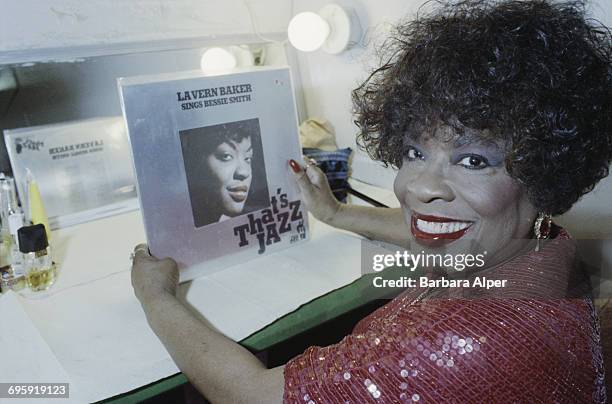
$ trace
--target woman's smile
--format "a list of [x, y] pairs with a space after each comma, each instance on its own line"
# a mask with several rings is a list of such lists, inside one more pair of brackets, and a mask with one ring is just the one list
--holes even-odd
[[422, 247], [435, 249], [443, 247], [446, 253], [459, 254], [488, 252], [487, 266], [504, 260], [515, 251], [511, 240], [527, 239], [536, 213], [525, 194], [515, 180], [509, 176], [502, 163], [504, 159], [503, 144], [492, 144], [468, 134], [459, 135], [451, 126], [443, 125], [434, 129], [432, 135], [417, 141], [407, 137], [406, 157], [395, 181], [395, 193], [403, 207], [406, 220], [410, 228], [411, 239]]
[[445, 217], [432, 215], [423, 215], [412, 211], [411, 222], [411, 231], [414, 237], [420, 241], [425, 240], [443, 240], [451, 242], [464, 236], [474, 222], [453, 219]]
[[250, 135], [238, 141], [229, 140], [218, 145], [214, 152], [207, 157], [208, 170], [212, 173], [213, 183], [217, 190], [218, 200], [217, 199], [218, 206], [224, 215], [232, 217], [241, 214], [245, 206], [251, 185], [252, 179], [252, 169], [251, 165], [253, 157], [253, 150]]
[[246, 185], [231, 185], [227, 187], [226, 188], [226, 189], [233, 200], [238, 203], [243, 202], [246, 200], [248, 192], [249, 187]]

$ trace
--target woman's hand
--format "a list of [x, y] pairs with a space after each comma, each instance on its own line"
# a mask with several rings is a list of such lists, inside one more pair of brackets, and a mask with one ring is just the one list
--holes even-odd
[[266, 403], [282, 401], [284, 384], [283, 367], [267, 370], [261, 362], [246, 349], [216, 330], [209, 323], [198, 316], [181, 301], [176, 296], [179, 273], [176, 263], [168, 258], [160, 260], [151, 256], [145, 243], [135, 247], [131, 278], [135, 293], [142, 305], [149, 324], [179, 368], [196, 388], [212, 403]]
[[289, 164], [293, 172], [300, 190], [302, 197], [307, 209], [318, 219], [329, 224], [342, 206], [333, 194], [326, 177], [322, 170], [315, 166], [307, 164], [305, 167], [301, 167], [295, 160], [290, 160]]
[[179, 273], [178, 268], [174, 260], [167, 258], [160, 260], [150, 255], [147, 244], [138, 244], [134, 250], [134, 256], [131, 274], [131, 281], [136, 296], [143, 306], [151, 301], [161, 297], [170, 296], [176, 296], [176, 291], [179, 279]]

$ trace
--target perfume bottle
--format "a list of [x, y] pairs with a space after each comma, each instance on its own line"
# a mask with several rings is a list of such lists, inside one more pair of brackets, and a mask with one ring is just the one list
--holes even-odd
[[1, 237], [0, 248], [0, 287], [3, 292], [10, 290], [19, 291], [23, 290], [26, 285], [25, 274], [20, 263], [22, 255], [16, 248], [17, 229], [23, 226], [23, 216], [17, 202], [15, 184], [13, 179], [4, 175], [4, 173], [0, 173], [0, 214], [1, 228], [0, 233]]
[[9, 215], [8, 220], [9, 228], [11, 239], [9, 255], [10, 265], [15, 281], [12, 289], [15, 291], [19, 291], [25, 288], [26, 284], [25, 272], [23, 265], [23, 254], [20, 252], [18, 244], [18, 231], [24, 224], [24, 217], [23, 213], [19, 212]]
[[4, 173], [0, 173], [0, 218], [2, 225], [0, 230], [2, 239], [1, 240], [6, 250], [8, 251], [11, 240], [8, 218], [11, 214], [19, 212], [19, 207], [17, 201], [15, 183], [13, 178], [5, 176]]
[[55, 282], [56, 276], [55, 266], [53, 263], [46, 233], [45, 226], [41, 224], [21, 227], [18, 231], [19, 252], [23, 253], [23, 269], [25, 273], [27, 285], [34, 292], [47, 290]]

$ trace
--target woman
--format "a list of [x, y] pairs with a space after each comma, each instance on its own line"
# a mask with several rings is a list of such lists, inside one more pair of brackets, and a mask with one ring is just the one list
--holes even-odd
[[222, 221], [266, 206], [267, 195], [265, 181], [265, 171], [263, 174], [262, 154], [259, 136], [259, 126], [257, 118], [233, 123], [217, 125], [181, 132], [181, 141], [188, 179], [188, 183], [196, 227]]
[[[176, 267], [171, 261], [152, 258], [139, 245], [131, 280], [152, 327], [183, 372], [213, 402], [260, 402], [339, 403], [388, 402], [606, 402], [598, 324], [591, 301], [575, 290], [574, 245], [566, 231], [550, 223], [550, 216], [565, 212], [607, 174], [612, 155], [612, 47], [608, 30], [585, 21], [582, 4], [538, 1], [470, 1], [438, 7], [433, 13], [401, 25], [389, 46], [393, 56], [353, 93], [361, 145], [376, 159], [400, 168], [394, 186], [401, 209], [382, 209], [340, 205], [333, 198], [323, 174], [314, 167], [290, 162], [308, 208], [317, 218], [335, 226], [420, 251], [449, 254], [484, 253], [485, 266], [466, 269], [465, 279], [480, 277], [507, 281], [507, 287], [494, 291], [479, 287], [464, 289], [411, 288], [363, 320], [339, 343], [325, 348], [311, 347], [284, 367], [266, 370], [251, 354], [194, 317], [175, 299]], [[450, 272], [444, 267], [431, 268], [431, 277]]]

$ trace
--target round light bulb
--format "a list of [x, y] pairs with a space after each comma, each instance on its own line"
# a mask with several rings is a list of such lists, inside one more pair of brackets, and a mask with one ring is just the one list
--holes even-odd
[[234, 69], [237, 65], [237, 60], [233, 53], [225, 49], [217, 47], [206, 49], [201, 59], [200, 65], [202, 70], [206, 72], [216, 72]]
[[299, 50], [307, 52], [319, 49], [325, 42], [329, 36], [330, 32], [330, 26], [321, 16], [313, 12], [304, 12], [296, 15], [290, 22], [288, 28], [288, 38], [292, 45]]
[[234, 56], [236, 59], [236, 67], [247, 67], [254, 66], [254, 58], [253, 54], [247, 46], [229, 46], [228, 49]]

